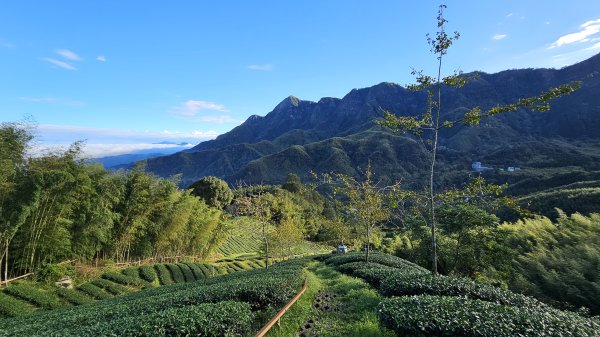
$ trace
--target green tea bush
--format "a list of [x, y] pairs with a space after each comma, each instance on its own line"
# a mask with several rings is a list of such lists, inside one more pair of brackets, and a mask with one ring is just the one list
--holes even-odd
[[234, 262], [236, 263], [229, 263], [228, 262], [227, 267], [232, 269], [236, 272], [239, 271], [243, 271], [244, 269], [244, 268], [236, 264], [237, 263], [239, 262]]
[[156, 264], [155, 267], [161, 285], [165, 285], [174, 284], [173, 279], [171, 273], [167, 268], [165, 264]]
[[184, 276], [185, 280], [185, 282], [191, 282], [196, 281], [196, 278], [193, 272], [187, 264], [181, 263], [180, 263], [175, 264], [179, 267]]
[[122, 274], [123, 274], [130, 277], [136, 278], [140, 278], [140, 267], [135, 266], [137, 267], [129, 267], [123, 270], [122, 269]]
[[250, 267], [247, 261], [235, 261], [234, 264], [235, 265], [243, 270], [251, 270], [255, 268]]
[[[90, 330], [86, 331], [86, 335], [91, 336], [108, 335], [138, 337], [149, 336], [198, 336], [215, 337], [228, 336], [232, 337], [241, 335], [248, 332], [254, 316], [247, 303], [230, 301], [215, 303], [205, 303], [194, 306], [188, 306], [169, 309], [141, 317], [127, 317], [95, 326]], [[77, 329], [67, 329], [65, 336], [72, 332], [78, 333]]]
[[114, 295], [121, 295], [130, 292], [130, 290], [124, 286], [120, 284], [115, 283], [109, 280], [102, 278], [98, 279], [95, 279], [91, 281], [92, 284], [101, 288]]
[[171, 273], [174, 282], [177, 283], [183, 283], [185, 282], [185, 278], [180, 268], [175, 264], [164, 264]]
[[137, 287], [142, 288], [146, 288], [153, 287], [153, 284], [149, 282], [138, 277], [134, 277], [117, 272], [105, 272], [102, 276], [102, 278], [118, 283], [122, 285]]
[[84, 283], [79, 286], [78, 289], [83, 292], [98, 300], [108, 299], [113, 297], [110, 293], [106, 292], [103, 288], [97, 286], [91, 283]]
[[[411, 267], [415, 269], [426, 272], [428, 270], [418, 265], [398, 257], [383, 253], [375, 252], [370, 254], [369, 259], [369, 263], [376, 263], [392, 267], [401, 268]], [[349, 253], [345, 254], [334, 255], [324, 260], [325, 263], [336, 266], [352, 262], [358, 262], [365, 261], [366, 253]]]
[[423, 273], [422, 271], [410, 268], [411, 267], [401, 270], [395, 267], [391, 267], [371, 262], [367, 263], [363, 262], [352, 262], [340, 265], [336, 268], [341, 272], [364, 279], [368, 283], [375, 287], [379, 287], [382, 280], [396, 273], [403, 273], [418, 275]]
[[382, 325], [393, 330], [399, 336], [488, 336], [492, 337], [511, 336], [576, 336], [580, 337], [591, 336], [598, 336], [600, 329], [600, 324], [590, 319], [581, 317], [575, 314], [556, 310], [551, 313], [530, 308], [513, 307], [490, 302], [460, 297], [436, 296], [422, 295], [416, 296], [393, 297], [385, 299], [379, 304], [377, 312]]
[[198, 264], [189, 262], [185, 262], [185, 264], [189, 267], [193, 274], [196, 280], [200, 280], [206, 278], [206, 277], [200, 268]]
[[396, 272], [389, 275], [382, 280], [379, 288], [382, 294], [386, 296], [421, 295], [421, 294], [445, 296], [460, 296], [492, 302], [499, 304], [521, 307], [537, 308], [548, 307], [547, 305], [533, 298], [488, 285], [477, 283], [469, 279], [439, 276], [435, 277], [429, 274], [417, 276], [400, 272]]
[[139, 268], [139, 272], [141, 279], [145, 280], [145, 281], [153, 283], [157, 278], [158, 277], [156, 271], [152, 265], [144, 265]]
[[61, 288], [57, 288], [56, 293], [62, 298], [74, 305], [79, 305], [86, 304], [94, 302], [94, 299], [88, 296], [84, 293], [73, 289]]
[[11, 295], [25, 300], [39, 307], [46, 309], [53, 309], [58, 308], [64, 306], [58, 298], [55, 293], [39, 289], [23, 283], [16, 283], [9, 286], [5, 288], [5, 292]]
[[208, 265], [202, 264], [198, 264], [199, 269], [201, 270], [205, 278], [212, 276], [208, 268], [210, 266]]
[[0, 315], [4, 317], [14, 317], [26, 315], [32, 313], [35, 309], [33, 306], [25, 302], [21, 301], [16, 298], [0, 292]]
[[[195, 282], [183, 283], [143, 290], [84, 306], [58, 311], [47, 311], [36, 315], [21, 317], [17, 319], [0, 319], [0, 336], [140, 336], [228, 336], [230, 328], [238, 326], [244, 329], [250, 326], [249, 310], [261, 310], [274, 307], [278, 308], [296, 294], [303, 282], [303, 263], [278, 263], [268, 270], [258, 270], [215, 277]], [[198, 324], [200, 331], [191, 332], [187, 327], [196, 325], [191, 320], [203, 320], [205, 315], [209, 317]], [[209, 308], [218, 312], [212, 316], [208, 313], [194, 312], [192, 308]], [[238, 308], [239, 304], [221, 306], [223, 301], [247, 302], [244, 308]], [[231, 334], [247, 335], [246, 329]], [[178, 324], [180, 319], [187, 322]], [[190, 308], [191, 312], [183, 308]]]

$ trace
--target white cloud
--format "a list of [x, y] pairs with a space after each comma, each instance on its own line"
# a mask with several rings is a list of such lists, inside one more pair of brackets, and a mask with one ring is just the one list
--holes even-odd
[[600, 42], [597, 43], [585, 49], [586, 50], [600, 50]]
[[81, 57], [74, 52], [70, 50], [66, 49], [57, 49], [56, 48], [55, 53], [68, 60], [73, 61], [80, 61], [82, 60]]
[[192, 117], [198, 114], [203, 110], [217, 111], [222, 112], [228, 112], [224, 105], [218, 103], [199, 100], [189, 100], [184, 102], [179, 106], [171, 109], [171, 113], [181, 116], [186, 117]]
[[491, 38], [494, 40], [501, 40], [507, 37], [507, 35], [505, 34], [496, 34]]
[[514, 13], [510, 13], [505, 16], [507, 17], [511, 17], [515, 14]]
[[57, 67], [69, 70], [78, 70], [73, 65], [67, 62], [60, 61], [52, 58], [42, 58], [42, 60], [49, 62]]
[[205, 116], [193, 119], [194, 122], [204, 122], [221, 124], [228, 123], [234, 123], [241, 124], [243, 121], [232, 117], [227, 115], [218, 115], [214, 116]]
[[[193, 147], [195, 144], [178, 145], [180, 144], [164, 144], [142, 143], [91, 143], [85, 142], [83, 148], [83, 156], [86, 158], [96, 158], [126, 154], [146, 150], [160, 150], [173, 148], [186, 149]], [[45, 144], [36, 144], [31, 150], [31, 154], [34, 156], [41, 155], [56, 149], [65, 149], [69, 146], [61, 143], [49, 143]]]
[[26, 101], [34, 103], [47, 104], [65, 105], [70, 106], [84, 106], [85, 102], [81, 101], [54, 97], [29, 97], [23, 96], [25, 97], [19, 97], [20, 100]]
[[248, 64], [247, 69], [259, 71], [271, 71], [275, 68], [270, 64], [263, 64], [261, 65], [255, 64], [251, 65], [249, 65]]
[[102, 62], [106, 62], [106, 60], [105, 56], [100, 55], [96, 57], [96, 60]]
[[149, 143], [167, 140], [179, 142], [193, 142], [205, 139], [211, 139], [219, 135], [214, 131], [201, 131], [195, 130], [190, 132], [168, 131], [170, 130], [156, 131], [145, 131], [105, 128], [98, 128], [77, 126], [65, 125], [41, 124], [37, 128], [44, 138], [44, 141], [48, 140], [55, 143], [60, 142], [67, 143], [82, 139], [99, 140], [116, 139], [125, 142], [127, 141], [140, 143], [140, 141]]
[[581, 30], [577, 32], [564, 35], [560, 37], [553, 43], [549, 47], [549, 49], [575, 43], [581, 42], [585, 42], [590, 40], [589, 38], [594, 35], [600, 33], [600, 18], [595, 20], [591, 20], [586, 22], [580, 26]]

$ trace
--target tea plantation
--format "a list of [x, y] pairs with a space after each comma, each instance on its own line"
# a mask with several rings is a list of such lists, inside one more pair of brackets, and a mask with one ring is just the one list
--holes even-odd
[[265, 310], [282, 306], [301, 289], [303, 281], [303, 267], [309, 261], [303, 258], [277, 264], [266, 270], [258, 270], [214, 277], [197, 281], [170, 285], [136, 292], [98, 302], [64, 310], [42, 311], [30, 316], [0, 320], [0, 336], [206, 336], [231, 336], [246, 335], [256, 328], [256, 317]]
[[86, 304], [145, 289], [166, 285], [191, 282], [205, 279], [209, 277], [231, 273], [238, 271], [264, 268], [265, 264], [260, 260], [229, 260], [214, 264], [195, 263], [189, 262], [179, 263], [147, 265], [130, 267], [120, 271], [108, 271], [102, 274], [100, 278], [94, 279], [79, 285], [73, 289], [58, 288], [33, 282], [16, 282], [10, 285], [0, 292], [0, 317], [14, 317], [30, 314], [38, 310], [48, 310]]
[[381, 324], [395, 332], [399, 336], [600, 336], [600, 319], [580, 316], [576, 313], [558, 310], [532, 298], [466, 279], [440, 276], [434, 277], [426, 270], [409, 262], [393, 256], [378, 253], [371, 255], [369, 264], [364, 262], [365, 254], [348, 254], [327, 258], [324, 262], [343, 272], [363, 279], [378, 289], [385, 298], [379, 304], [377, 312]]
[[[369, 263], [364, 262], [365, 254], [351, 253], [343, 255], [323, 255], [312, 258], [302, 258], [276, 263], [268, 269], [259, 268], [258, 260], [225, 259], [217, 266], [192, 263], [161, 264], [128, 268], [119, 273], [107, 272], [103, 277], [84, 284], [75, 290], [62, 289], [55, 292], [55, 297], [49, 296], [50, 290], [30, 288], [25, 284], [10, 286], [0, 296], [3, 312], [17, 317], [0, 319], [0, 336], [253, 336], [267, 320], [299, 291], [306, 277], [310, 288], [286, 319], [267, 336], [313, 336], [340, 336], [342, 331], [351, 331], [350, 336], [600, 336], [600, 320], [596, 317], [586, 317], [574, 312], [560, 310], [529, 297], [466, 279], [441, 276], [433, 277], [426, 269], [400, 258], [380, 253], [371, 254]], [[355, 317], [373, 317], [368, 321], [349, 321]], [[225, 275], [218, 274], [236, 270], [244, 271]], [[73, 307], [67, 308], [64, 302], [69, 302]], [[348, 330], [344, 325], [357, 327]]]

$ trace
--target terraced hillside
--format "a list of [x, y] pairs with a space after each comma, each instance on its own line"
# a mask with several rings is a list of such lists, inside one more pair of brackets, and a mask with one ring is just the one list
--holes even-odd
[[[61, 310], [40, 310], [28, 316], [0, 319], [0, 336], [252, 336], [286, 303], [296, 294], [306, 279], [307, 289], [302, 298], [281, 321], [281, 325], [270, 330], [267, 337], [300, 336], [380, 336], [600, 336], [600, 319], [579, 313], [560, 310], [529, 297], [467, 279], [441, 276], [433, 277], [426, 269], [400, 258], [380, 253], [372, 253], [368, 263], [361, 252], [343, 255], [322, 255], [311, 258], [302, 258], [276, 263], [268, 269], [252, 270], [224, 275], [211, 275], [237, 270], [246, 270], [258, 265], [259, 261], [221, 261], [219, 266], [190, 263], [166, 264], [130, 268], [118, 273], [105, 273], [102, 278], [88, 283], [110, 298], [100, 301], [71, 299], [81, 305]], [[28, 292], [30, 300], [15, 305], [32, 310], [36, 307], [52, 309], [69, 296], [51, 298], [42, 296], [42, 290], [30, 292], [16, 284], [14, 289], [1, 294], [3, 308], [15, 303], [15, 299]], [[87, 292], [76, 289], [89, 298], [93, 297]]]
[[127, 268], [120, 271], [111, 271], [103, 273], [101, 277], [81, 284], [73, 289], [59, 288], [36, 282], [22, 281], [11, 284], [0, 292], [0, 317], [11, 317], [27, 315], [39, 310], [48, 310], [88, 304], [145, 289], [168, 285], [193, 282], [207, 279], [214, 276], [230, 274], [238, 271], [262, 268], [266, 265], [261, 261], [245, 260], [235, 261], [231, 260], [212, 264], [186, 262], [137, 266]]
[[303, 258], [291, 261], [280, 263], [268, 269], [218, 276], [193, 282], [179, 283], [141, 291], [70, 309], [40, 312], [31, 316], [0, 320], [0, 336], [192, 336], [231, 336], [246, 335], [263, 322], [266, 311], [269, 315], [271, 309], [281, 306], [295, 294], [303, 283], [302, 268], [309, 261]]

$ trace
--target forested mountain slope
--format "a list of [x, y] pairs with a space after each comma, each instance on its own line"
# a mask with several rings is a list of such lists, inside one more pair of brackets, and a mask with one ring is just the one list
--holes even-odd
[[[148, 170], [164, 177], [182, 173], [184, 186], [206, 175], [219, 176], [231, 182], [242, 180], [248, 183], [279, 182], [290, 172], [306, 177], [309, 171], [338, 171], [352, 174], [371, 160], [375, 174], [393, 179], [408, 178], [416, 185], [426, 159], [426, 153], [418, 142], [408, 136], [394, 135], [374, 124], [374, 119], [382, 116], [385, 109], [401, 116], [422, 114], [426, 100], [423, 93], [409, 91], [397, 84], [382, 83], [372, 87], [353, 90], [341, 99], [325, 97], [317, 102], [304, 101], [292, 96], [285, 99], [264, 117], [252, 116], [241, 125], [211, 141], [204, 142], [189, 150], [172, 155], [146, 160]], [[560, 69], [530, 69], [508, 70], [493, 74], [481, 73], [462, 89], [447, 89], [441, 98], [446, 115], [458, 115], [475, 106], [487, 108], [536, 95], [553, 86], [576, 80], [582, 82], [582, 87], [574, 93], [553, 102], [551, 111], [545, 113], [521, 111], [492, 119], [478, 127], [459, 127], [448, 130], [442, 134], [440, 156], [443, 167], [467, 171], [472, 161], [480, 161], [497, 166], [540, 167], [559, 167], [573, 166], [585, 170], [600, 170], [600, 85], [600, 54], [585, 61]]]

